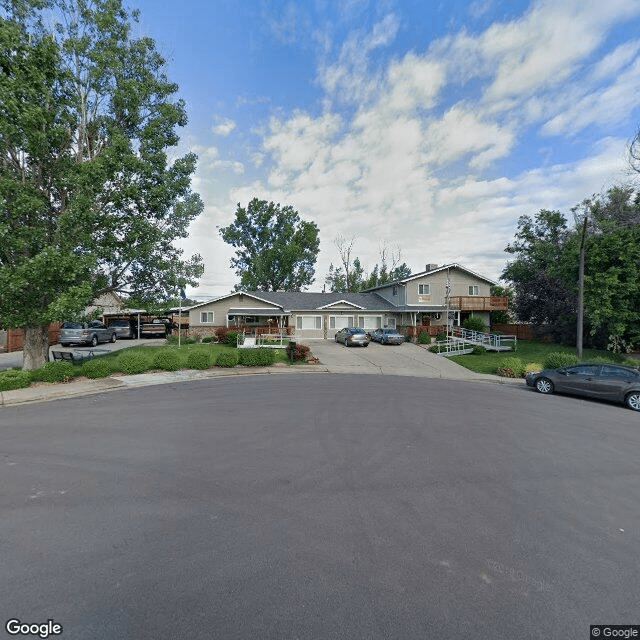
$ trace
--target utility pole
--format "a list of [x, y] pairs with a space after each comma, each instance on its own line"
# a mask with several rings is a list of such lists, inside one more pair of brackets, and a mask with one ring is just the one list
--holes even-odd
[[586, 235], [587, 229], [588, 217], [586, 214], [583, 225], [580, 249], [579, 269], [578, 296], [577, 334], [577, 356], [580, 361], [583, 354], [583, 335], [584, 313], [584, 279]]

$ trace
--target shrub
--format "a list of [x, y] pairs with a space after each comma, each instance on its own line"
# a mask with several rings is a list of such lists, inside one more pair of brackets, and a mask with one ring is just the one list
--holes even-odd
[[243, 343], [243, 337], [241, 333], [234, 331], [228, 331], [226, 335], [226, 344], [234, 347], [238, 345]]
[[546, 357], [544, 361], [544, 369], [552, 369], [577, 364], [578, 360], [577, 356], [571, 353], [559, 352], [551, 352]]
[[289, 342], [286, 348], [287, 357], [291, 360], [292, 359], [295, 361], [304, 361], [311, 350], [308, 346], [296, 343]]
[[534, 371], [539, 371], [543, 369], [544, 368], [541, 364], [537, 363], [530, 363], [526, 365], [525, 370], [525, 374]]
[[167, 343], [173, 345], [177, 345], [178, 343], [178, 336], [171, 335], [166, 338], [167, 339]]
[[239, 359], [237, 351], [233, 351], [229, 350], [231, 351], [226, 351], [219, 354], [216, 360], [216, 366], [225, 367], [232, 367], [238, 364], [238, 359]]
[[486, 353], [487, 352], [486, 348], [481, 345], [475, 345], [472, 351], [472, 355], [482, 355]]
[[183, 345], [189, 345], [198, 343], [196, 338], [186, 337], [188, 338], [182, 338], [180, 342], [182, 346]]
[[180, 358], [178, 354], [175, 350], [163, 349], [156, 352], [153, 358], [153, 368], [169, 371], [177, 371], [180, 367]]
[[514, 370], [508, 367], [499, 367], [497, 370], [497, 375], [502, 377], [515, 378], [519, 377]]
[[104, 358], [99, 358], [95, 359], [89, 360], [82, 364], [81, 371], [82, 375], [93, 379], [106, 377], [115, 371], [113, 360]]
[[211, 364], [211, 355], [206, 351], [202, 350], [198, 350], [189, 352], [187, 359], [187, 367], [193, 369], [199, 369], [201, 370], [208, 369]]
[[239, 363], [245, 366], [270, 366], [275, 360], [275, 354], [273, 349], [265, 348], [261, 348], [257, 349], [244, 349], [239, 352]]
[[202, 339], [202, 343], [211, 343], [213, 339], [213, 336], [204, 336]]
[[129, 374], [138, 374], [149, 370], [151, 366], [149, 359], [146, 355], [138, 351], [139, 352], [126, 352], [120, 355], [118, 359], [117, 368], [123, 372]]
[[227, 342], [227, 336], [230, 330], [226, 327], [219, 327], [215, 329], [215, 335], [219, 343], [224, 344]]
[[72, 362], [64, 362], [57, 361], [55, 362], [48, 362], [40, 368], [31, 372], [31, 379], [34, 381], [41, 381], [53, 383], [67, 381], [71, 379], [76, 375], [77, 371]]
[[446, 332], [440, 332], [442, 333], [438, 333], [436, 337], [436, 341], [445, 341], [449, 338], [448, 337]]
[[[498, 366], [498, 370], [511, 370], [514, 375], [512, 376], [506, 376], [509, 377], [523, 377], [525, 373], [525, 364], [520, 358], [514, 357], [506, 357], [499, 361]], [[504, 375], [499, 373], [498, 373], [498, 375]]]
[[31, 376], [29, 371], [13, 370], [9, 370], [0, 373], [0, 391], [5, 391], [29, 387], [31, 380]]
[[445, 351], [446, 350], [444, 346], [436, 344], [434, 344], [428, 348], [429, 351], [433, 353], [440, 353]]
[[472, 316], [465, 320], [464, 320], [462, 324], [463, 328], [473, 331], [479, 332], [483, 333], [487, 331], [487, 326], [481, 318], [476, 316]]
[[422, 331], [419, 333], [418, 340], [419, 344], [430, 344], [431, 342], [431, 338], [429, 334], [426, 332]]

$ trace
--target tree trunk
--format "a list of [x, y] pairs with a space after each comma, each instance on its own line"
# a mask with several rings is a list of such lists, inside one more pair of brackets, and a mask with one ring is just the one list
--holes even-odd
[[25, 339], [23, 349], [23, 370], [33, 370], [41, 367], [49, 360], [49, 324], [33, 327], [25, 328]]

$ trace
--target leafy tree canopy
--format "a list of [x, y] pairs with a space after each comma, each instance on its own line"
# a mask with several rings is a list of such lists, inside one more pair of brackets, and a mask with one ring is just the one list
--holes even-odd
[[283, 206], [255, 198], [245, 208], [238, 204], [234, 222], [228, 226], [218, 229], [225, 242], [236, 248], [235, 255], [231, 260], [231, 265], [241, 279], [234, 289], [273, 291], [281, 290], [290, 291], [299, 291], [310, 285], [314, 278], [315, 264], [319, 250], [318, 228], [315, 223], [302, 220], [297, 212], [290, 206]]
[[504, 249], [515, 257], [506, 267], [501, 277], [512, 283], [515, 294], [514, 309], [518, 320], [535, 324], [548, 324], [554, 328], [558, 339], [570, 343], [576, 337], [576, 327], [579, 254], [583, 222], [587, 219], [584, 302], [585, 325], [592, 345], [604, 348], [613, 343], [631, 345], [640, 343], [640, 195], [631, 187], [617, 187], [600, 196], [587, 199], [574, 209], [576, 225], [569, 228], [565, 217], [557, 211], [540, 211], [533, 219], [527, 215], [520, 218], [514, 242]]
[[26, 326], [25, 369], [41, 365], [47, 355], [43, 340], [48, 323], [78, 314], [94, 297], [108, 290], [127, 295], [167, 297], [182, 283], [195, 285], [204, 268], [200, 256], [182, 259], [182, 252], [173, 245], [174, 240], [186, 237], [189, 224], [203, 209], [200, 197], [189, 189], [197, 158], [192, 153], [170, 160], [167, 151], [178, 143], [177, 129], [187, 123], [185, 104], [174, 96], [178, 89], [164, 74], [164, 61], [150, 38], [131, 38], [131, 17], [117, 0], [4, 0], [0, 6], [0, 312], [5, 327]]

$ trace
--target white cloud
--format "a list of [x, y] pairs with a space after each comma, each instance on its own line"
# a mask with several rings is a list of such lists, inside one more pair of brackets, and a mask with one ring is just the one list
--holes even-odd
[[219, 119], [218, 123], [212, 127], [212, 132], [217, 135], [225, 137], [229, 135], [236, 128], [236, 124], [233, 120], [229, 119]]

